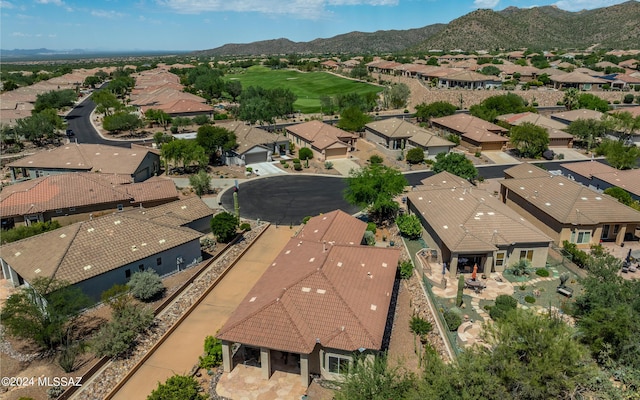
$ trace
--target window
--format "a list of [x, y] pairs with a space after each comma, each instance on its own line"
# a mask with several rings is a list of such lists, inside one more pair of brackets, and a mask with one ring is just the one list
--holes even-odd
[[332, 373], [339, 374], [347, 374], [349, 370], [351, 362], [351, 358], [347, 356], [341, 356], [333, 354], [328, 356], [328, 371]]
[[160, 257], [159, 256], [156, 260], [156, 265], [158, 266], [162, 265], [162, 258]]
[[578, 231], [577, 234], [576, 242], [575, 243], [579, 244], [583, 244], [590, 243], [591, 239], [591, 231]]
[[533, 250], [523, 250], [521, 251], [520, 252], [520, 259], [525, 259], [529, 261], [530, 262], [532, 262], [533, 256]]
[[117, 206], [117, 210], [119, 211], [123, 211], [123, 204], [118, 204]]
[[131, 271], [130, 269], [126, 269], [125, 272], [125, 276], [128, 280], [131, 276]]
[[495, 264], [496, 267], [499, 267], [504, 265], [505, 260], [506, 256], [506, 252], [502, 251], [496, 253]]

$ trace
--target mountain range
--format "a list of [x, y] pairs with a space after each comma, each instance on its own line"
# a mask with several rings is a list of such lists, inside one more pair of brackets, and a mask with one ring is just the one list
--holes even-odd
[[379, 31], [370, 33], [352, 32], [325, 39], [317, 39], [307, 42], [294, 42], [284, 38], [241, 44], [228, 44], [212, 49], [194, 52], [193, 55], [218, 56], [265, 55], [286, 54], [367, 54], [423, 52], [434, 49], [446, 51], [457, 49], [465, 51], [531, 48], [540, 49], [585, 49], [590, 47], [599, 48], [640, 48], [640, 1], [628, 1], [614, 6], [576, 12], [565, 11], [553, 6], [524, 8], [509, 7], [500, 11], [481, 9], [469, 13], [446, 24], [435, 24], [416, 29]]

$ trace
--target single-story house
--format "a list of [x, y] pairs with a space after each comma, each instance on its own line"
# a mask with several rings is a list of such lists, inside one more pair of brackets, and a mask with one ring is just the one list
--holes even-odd
[[509, 144], [509, 139], [504, 136], [509, 131], [502, 127], [473, 116], [466, 114], [461, 113], [438, 118], [430, 118], [430, 126], [440, 134], [452, 133], [460, 136], [462, 146], [478, 151], [497, 150], [502, 150]]
[[601, 120], [604, 114], [599, 111], [595, 110], [585, 109], [577, 109], [575, 110], [567, 111], [551, 114], [550, 117], [551, 119], [562, 123], [568, 126], [568, 125], [579, 119], [589, 120], [587, 119]]
[[566, 128], [566, 125], [560, 122], [536, 113], [528, 112], [513, 114], [505, 114], [497, 117], [498, 120], [506, 122], [513, 126], [519, 126], [525, 123], [529, 123], [544, 128], [549, 135], [549, 147], [559, 147], [568, 148], [572, 147], [573, 137], [572, 135], [562, 130]]
[[615, 241], [619, 246], [626, 240], [638, 240], [633, 237], [640, 224], [640, 212], [626, 206], [609, 196], [590, 189], [563, 176], [552, 175], [544, 177], [535, 177], [515, 179], [506, 179], [500, 182], [502, 201], [553, 239], [556, 244], [561, 246], [565, 240], [587, 249], [592, 245], [596, 245], [602, 240]]
[[64, 225], [91, 217], [95, 215], [120, 211], [134, 207], [152, 207], [176, 200], [180, 197], [172, 180], [155, 177], [144, 182], [130, 183], [129, 175], [110, 175], [82, 172], [51, 175], [20, 182], [4, 187], [0, 193], [0, 213], [3, 229], [8, 229], [18, 225], [29, 225], [34, 222], [41, 222], [56, 220]]
[[366, 139], [380, 146], [382, 151], [390, 151], [393, 155], [398, 156], [403, 149], [407, 150], [414, 147], [422, 148], [425, 152], [425, 156], [433, 157], [440, 153], [447, 153], [456, 145], [440, 137], [426, 129], [404, 120], [397, 118], [390, 118], [369, 123], [365, 125], [365, 135]]
[[274, 155], [285, 155], [289, 148], [289, 139], [281, 134], [270, 132], [256, 126], [248, 125], [241, 121], [217, 123], [216, 126], [227, 129], [236, 135], [237, 148], [230, 151], [225, 155], [224, 160], [227, 165], [246, 165], [264, 162], [268, 162], [273, 160]]
[[305, 147], [311, 148], [314, 153], [314, 157], [325, 160], [344, 158], [348, 158], [350, 151], [354, 149], [358, 136], [317, 120], [313, 120], [306, 122], [286, 127], [286, 135], [298, 148]]
[[190, 267], [201, 261], [200, 241], [201, 233], [191, 229], [159, 223], [154, 221], [128, 217], [122, 214], [114, 214], [66, 226], [38, 235], [0, 246], [0, 263], [2, 267], [3, 277], [17, 287], [29, 282], [38, 277], [52, 278], [66, 282], [80, 289], [93, 300], [98, 301], [102, 293], [117, 284], [126, 284], [134, 272], [152, 269], [162, 276]]
[[560, 166], [571, 173], [571, 177], [577, 181], [598, 191], [602, 191], [610, 187], [618, 187], [627, 191], [636, 200], [640, 200], [640, 169], [619, 170], [601, 162], [593, 160], [581, 162], [560, 164]]
[[197, 196], [193, 196], [184, 199], [168, 203], [151, 208], [139, 207], [122, 213], [128, 217], [148, 220], [168, 225], [189, 228], [202, 233], [207, 233], [211, 231], [211, 219], [213, 215], [213, 210]]
[[[274, 370], [282, 368], [299, 373], [304, 387], [310, 384], [310, 374], [319, 375], [326, 379], [338, 380], [350, 370], [355, 353], [371, 356], [387, 349], [392, 325], [396, 292], [396, 272], [400, 254], [399, 249], [361, 245], [367, 224], [339, 210], [311, 218], [299, 234], [291, 239], [267, 269], [217, 334], [222, 341], [224, 373], [230, 373], [236, 363], [260, 366], [264, 379], [269, 379]], [[233, 349], [239, 345], [234, 358]]]
[[489, 193], [450, 173], [443, 172], [425, 179], [407, 195], [407, 208], [409, 213], [418, 216], [425, 230], [434, 240], [452, 279], [460, 272], [470, 272], [474, 265], [478, 265], [478, 271], [486, 273], [504, 271], [507, 266], [514, 264], [521, 259], [526, 259], [535, 267], [544, 267], [547, 258], [549, 245], [552, 239]]
[[608, 84], [608, 81], [576, 70], [572, 72], [561, 75], [551, 75], [549, 78], [553, 84], [554, 89], [559, 89], [576, 88], [582, 91], [599, 90], [603, 85]]
[[130, 176], [133, 182], [140, 182], [158, 174], [160, 170], [160, 158], [159, 151], [141, 146], [133, 145], [129, 148], [92, 144], [71, 143], [49, 150], [41, 151], [33, 155], [22, 158], [8, 164], [11, 172], [12, 181], [37, 178], [43, 176], [72, 172], [88, 172], [108, 174], [122, 174]]

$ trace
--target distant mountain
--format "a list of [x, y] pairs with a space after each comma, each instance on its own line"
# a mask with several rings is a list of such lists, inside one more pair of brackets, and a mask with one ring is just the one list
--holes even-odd
[[318, 39], [308, 42], [293, 42], [287, 39], [268, 40], [244, 44], [229, 44], [213, 49], [195, 52], [194, 55], [223, 56], [290, 54], [363, 53], [377, 54], [407, 51], [425, 51], [431, 49], [453, 50], [460, 49], [467, 51], [482, 50], [532, 48], [542, 49], [563, 48], [586, 48], [594, 45], [604, 48], [640, 48], [640, 2], [628, 1], [621, 4], [587, 11], [573, 12], [564, 11], [554, 6], [535, 7], [524, 9], [509, 7], [501, 11], [482, 9], [474, 11], [446, 24], [435, 24], [416, 29], [381, 31], [372, 33], [352, 32], [325, 39]]

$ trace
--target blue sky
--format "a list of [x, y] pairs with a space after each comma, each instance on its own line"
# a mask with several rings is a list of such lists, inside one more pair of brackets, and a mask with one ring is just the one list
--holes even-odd
[[418, 28], [435, 23], [445, 23], [479, 8], [503, 9], [509, 6], [524, 7], [551, 5], [570, 11], [598, 8], [624, 2], [621, 0], [357, 0], [0, 0], [0, 49], [23, 49], [46, 48], [59, 50], [70, 49], [87, 49], [117, 51], [124, 50], [197, 50], [215, 48], [227, 43], [246, 43], [261, 40], [285, 38], [295, 41], [308, 41], [354, 31], [372, 32], [378, 30]]

